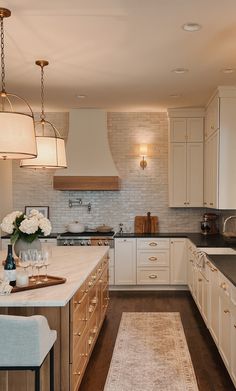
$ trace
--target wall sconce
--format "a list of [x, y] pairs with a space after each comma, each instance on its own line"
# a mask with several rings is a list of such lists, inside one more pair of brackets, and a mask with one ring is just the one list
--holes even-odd
[[140, 167], [144, 170], [147, 166], [147, 162], [144, 158], [148, 156], [148, 145], [146, 144], [140, 144], [139, 149], [139, 153], [142, 158], [142, 160], [140, 162]]

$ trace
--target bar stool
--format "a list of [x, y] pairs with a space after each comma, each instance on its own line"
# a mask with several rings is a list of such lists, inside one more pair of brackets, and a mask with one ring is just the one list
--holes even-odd
[[54, 391], [54, 346], [57, 336], [57, 332], [50, 329], [46, 318], [42, 315], [24, 316], [0, 315], [0, 371], [19, 370], [31, 370], [35, 372], [35, 391], [40, 391], [40, 369], [47, 355], [50, 351], [50, 391]]

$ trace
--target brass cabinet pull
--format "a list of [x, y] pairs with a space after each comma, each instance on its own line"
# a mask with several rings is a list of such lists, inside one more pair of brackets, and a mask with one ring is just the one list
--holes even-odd
[[231, 312], [227, 309], [228, 310], [224, 310], [225, 315], [226, 314]]
[[220, 287], [224, 290], [228, 289], [227, 288], [226, 282], [225, 284], [224, 282], [220, 284]]
[[81, 336], [81, 332], [77, 332], [77, 334], [75, 331], [74, 336]]
[[150, 241], [149, 246], [157, 246], [157, 243], [155, 242], [151, 242]]
[[92, 304], [97, 304], [98, 300], [99, 299], [95, 296], [91, 301]]
[[156, 261], [157, 259], [157, 257], [153, 256], [152, 256], [148, 258], [150, 261]]
[[81, 372], [80, 371], [76, 372], [78, 371], [74, 372], [73, 371], [73, 375], [77, 375], [80, 376], [81, 374]]
[[150, 277], [148, 278], [152, 279], [156, 279], [157, 277], [158, 276], [153, 274], [148, 276]]
[[197, 281], [202, 282], [202, 279], [200, 278], [197, 279], [199, 280]]

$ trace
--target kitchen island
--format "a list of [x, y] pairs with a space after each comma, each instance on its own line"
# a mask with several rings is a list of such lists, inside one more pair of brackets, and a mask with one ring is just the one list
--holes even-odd
[[[51, 264], [48, 268], [49, 275], [66, 278], [66, 283], [39, 289], [28, 290], [12, 294], [8, 296], [0, 296], [0, 314], [24, 315], [28, 316], [36, 314], [47, 316], [50, 328], [57, 330], [57, 340], [55, 346], [55, 391], [73, 391], [77, 390], [105, 316], [108, 303], [108, 247], [53, 247]], [[0, 391], [32, 391], [34, 387], [34, 375], [29, 371], [19, 372], [0, 372]], [[49, 360], [47, 359], [43, 365], [41, 372], [42, 391], [47, 391], [49, 387]], [[5, 258], [6, 252], [1, 251], [0, 256], [1, 261]]]

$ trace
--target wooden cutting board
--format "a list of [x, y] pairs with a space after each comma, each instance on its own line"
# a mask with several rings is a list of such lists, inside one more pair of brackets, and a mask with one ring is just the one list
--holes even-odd
[[157, 233], [158, 231], [158, 217], [156, 216], [150, 216], [150, 225], [148, 221], [148, 216], [135, 216], [135, 222], [134, 227], [135, 233]]

